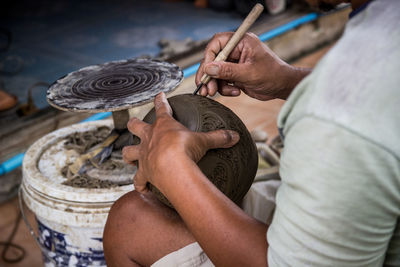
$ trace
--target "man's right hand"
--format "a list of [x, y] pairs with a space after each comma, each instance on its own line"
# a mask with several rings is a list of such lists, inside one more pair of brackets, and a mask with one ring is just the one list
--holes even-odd
[[212, 62], [218, 54], [223, 48], [234, 33], [221, 33], [215, 35], [206, 48], [204, 58], [196, 75], [196, 84], [199, 84], [202, 77], [205, 72], [212, 78], [209, 83], [200, 89], [200, 94], [204, 96], [209, 95], [213, 96], [218, 91], [221, 95], [228, 96], [238, 96], [242, 91], [251, 97], [261, 100], [268, 100], [276, 98], [286, 99], [294, 88], [306, 75], [310, 73], [310, 69], [303, 69], [294, 67], [284, 62], [276, 55], [263, 43], [259, 39], [255, 34], [247, 33], [233, 50], [228, 58], [227, 62]]

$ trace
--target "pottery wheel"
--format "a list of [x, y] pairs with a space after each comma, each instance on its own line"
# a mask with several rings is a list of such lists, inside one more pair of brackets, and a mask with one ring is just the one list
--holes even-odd
[[59, 79], [51, 85], [47, 92], [47, 100], [53, 106], [59, 109], [67, 111], [96, 113], [97, 112], [125, 110], [151, 101], [158, 93], [163, 92], [167, 93], [175, 89], [179, 85], [183, 78], [183, 74], [179, 67], [174, 64], [148, 59], [131, 59], [127, 60], [117, 61], [96, 65], [86, 67], [71, 73]]

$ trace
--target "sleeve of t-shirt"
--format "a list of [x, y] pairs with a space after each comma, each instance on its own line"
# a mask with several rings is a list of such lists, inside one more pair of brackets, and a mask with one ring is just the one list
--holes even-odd
[[269, 244], [268, 257], [269, 266], [365, 266], [400, 265], [400, 238], [397, 224], [400, 212], [400, 162], [390, 151], [357, 133], [343, 127], [315, 117], [304, 117], [285, 130], [285, 146], [281, 161], [280, 174], [283, 182], [278, 190], [276, 198], [276, 209], [273, 220], [267, 234], [267, 239]]

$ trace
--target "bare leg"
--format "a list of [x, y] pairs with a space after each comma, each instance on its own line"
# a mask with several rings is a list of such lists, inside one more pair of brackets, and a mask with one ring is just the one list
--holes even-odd
[[111, 208], [106, 225], [103, 238], [104, 251], [108, 266], [148, 266], [167, 254], [196, 241], [190, 233], [177, 213], [163, 204], [150, 192], [143, 195], [133, 191], [121, 197]]

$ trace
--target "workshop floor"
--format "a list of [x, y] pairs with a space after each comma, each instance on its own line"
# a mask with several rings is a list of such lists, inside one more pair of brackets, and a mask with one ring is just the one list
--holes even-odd
[[[243, 94], [239, 97], [233, 98], [228, 98], [218, 97], [217, 100], [229, 107], [244, 121], [249, 130], [258, 129], [265, 130], [271, 138], [278, 134], [276, 126], [276, 118], [280, 109], [285, 102], [281, 100], [275, 100], [263, 102], [252, 99]], [[23, 221], [19, 221], [16, 234], [12, 242], [23, 247], [26, 252], [26, 254], [22, 261], [13, 264], [4, 262], [0, 257], [0, 267], [32, 267], [41, 266], [42, 262], [40, 251], [34, 240], [31, 236]], [[0, 205], [0, 242], [6, 241], [12, 232], [18, 213], [18, 198], [13, 199]], [[326, 46], [313, 53], [298, 60], [294, 64], [298, 66], [309, 67], [313, 67], [328, 50], [332, 46]], [[14, 258], [19, 256], [19, 252], [12, 248], [7, 253], [7, 258]], [[34, 226], [34, 215], [26, 209], [28, 219]], [[2, 252], [4, 247], [0, 245], [0, 252]]]

